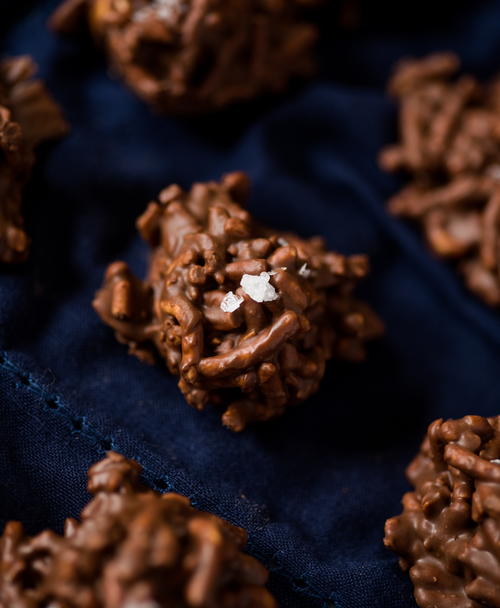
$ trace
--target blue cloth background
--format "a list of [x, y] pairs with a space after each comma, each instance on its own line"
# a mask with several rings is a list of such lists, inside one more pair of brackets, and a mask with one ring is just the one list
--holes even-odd
[[[453, 14], [439, 15], [421, 2], [385, 16], [378, 1], [368, 26], [355, 35], [334, 37], [331, 27], [324, 27], [321, 74], [313, 81], [285, 97], [191, 122], [155, 116], [107, 73], [103, 60], [88, 47], [56, 39], [45, 29], [46, 18], [58, 2], [43, 0], [12, 19], [0, 44], [6, 54], [32, 53], [73, 127], [70, 137], [44, 149], [26, 198], [26, 214], [33, 245], [30, 261], [21, 267], [0, 269], [0, 522], [20, 518], [32, 533], [48, 525], [60, 529], [63, 517], [77, 514], [86, 502], [85, 470], [110, 447], [140, 461], [147, 481], [159, 490], [174, 490], [188, 495], [197, 507], [210, 510], [249, 530], [249, 550], [270, 568], [272, 589], [283, 607], [414, 608], [410, 583], [382, 542], [384, 520], [400, 511], [400, 499], [407, 486], [403, 472], [433, 418], [499, 414], [500, 316], [467, 293], [453, 270], [429, 254], [415, 229], [386, 215], [383, 202], [398, 186], [398, 178], [380, 173], [375, 160], [379, 147], [395, 138], [395, 112], [383, 89], [393, 62], [403, 54], [423, 54], [438, 48], [459, 51], [467, 70], [484, 77], [500, 69], [500, 2], [453, 3]], [[147, 247], [136, 234], [133, 222], [151, 197], [172, 181], [187, 187], [194, 181], [209, 180], [233, 169], [247, 170], [255, 184], [250, 209], [267, 223], [307, 235], [324, 234], [332, 248], [345, 252], [368, 252], [373, 258], [373, 271], [362, 292], [387, 322], [387, 336], [371, 347], [369, 362], [358, 366], [331, 364], [319, 395], [281, 419], [235, 436], [221, 427], [216, 411], [199, 414], [185, 405], [174, 380], [162, 368], [148, 367], [129, 355], [89, 306], [108, 262], [124, 258], [141, 274], [147, 262]]]

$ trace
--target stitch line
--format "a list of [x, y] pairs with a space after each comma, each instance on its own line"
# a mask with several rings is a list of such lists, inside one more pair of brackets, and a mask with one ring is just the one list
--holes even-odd
[[[101, 451], [115, 450], [120, 451], [113, 437], [107, 437], [94, 428], [84, 417], [75, 417], [57, 394], [48, 391], [35, 381], [30, 373], [26, 373], [9, 359], [5, 351], [0, 351], [0, 366], [12, 374], [16, 380], [15, 384], [18, 388], [25, 389], [37, 396], [42, 402], [42, 406], [55, 415], [61, 416], [71, 424], [73, 434], [79, 434], [89, 439], [98, 445]], [[248, 546], [252, 546], [252, 554], [262, 561], [270, 571], [284, 578], [290, 582], [294, 590], [300, 593], [324, 602], [323, 608], [332, 608], [331, 595], [326, 597], [307, 581], [307, 577], [297, 577], [287, 572], [276, 556], [278, 550], [271, 558], [276, 561], [276, 565], [268, 565], [269, 560], [265, 558], [263, 553], [254, 548], [254, 544], [250, 542]], [[155, 473], [136, 456], [131, 456], [142, 466], [144, 475], [155, 489], [162, 491], [176, 491], [175, 486], [167, 477], [163, 478], [158, 477]], [[187, 495], [191, 503], [196, 508], [197, 502], [195, 496]], [[263, 523], [257, 530], [264, 530], [267, 525]]]

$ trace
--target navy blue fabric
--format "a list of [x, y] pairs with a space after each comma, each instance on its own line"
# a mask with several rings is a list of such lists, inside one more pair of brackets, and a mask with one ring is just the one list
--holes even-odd
[[[271, 569], [271, 586], [283, 607], [414, 608], [410, 584], [382, 543], [384, 520], [400, 511], [400, 499], [407, 486], [403, 473], [430, 421], [437, 417], [499, 414], [500, 317], [466, 292], [454, 271], [428, 253], [417, 231], [386, 214], [383, 201], [400, 185], [397, 178], [379, 173], [375, 158], [380, 147], [395, 137], [395, 109], [384, 94], [384, 84], [394, 61], [403, 54], [421, 54], [437, 49], [454, 49], [462, 55], [466, 69], [484, 77], [500, 68], [500, 2], [453, 3], [453, 14], [443, 18], [427, 6], [402, 10], [392, 19], [371, 9], [373, 20], [357, 34], [340, 37], [325, 25], [322, 46], [322, 71], [315, 80], [285, 97], [194, 121], [155, 116], [108, 73], [101, 57], [91, 48], [55, 39], [44, 26], [55, 1], [42, 0], [11, 22], [0, 49], [7, 54], [31, 53], [71, 123], [73, 132], [63, 142], [43, 149], [41, 161], [27, 193], [26, 214], [33, 245], [30, 261], [21, 267], [0, 269], [0, 520], [21, 519], [32, 533], [48, 525], [60, 529], [63, 517], [77, 514], [85, 503], [85, 469], [112, 448], [142, 463], [147, 481], [160, 491], [173, 490], [187, 494], [196, 506], [215, 512], [250, 531], [250, 551]], [[373, 258], [373, 273], [361, 291], [387, 322], [387, 336], [371, 347], [369, 361], [358, 366], [331, 363], [319, 394], [278, 421], [234, 435], [220, 426], [218, 412], [197, 413], [185, 404], [174, 381], [162, 368], [146, 366], [129, 356], [89, 306], [108, 262], [125, 258], [140, 275], [147, 262], [147, 247], [136, 234], [134, 220], [160, 188], [175, 181], [188, 188], [192, 182], [213, 179], [235, 168], [249, 172], [254, 184], [250, 210], [269, 224], [310, 235], [323, 233], [332, 248], [345, 252], [368, 252]]]

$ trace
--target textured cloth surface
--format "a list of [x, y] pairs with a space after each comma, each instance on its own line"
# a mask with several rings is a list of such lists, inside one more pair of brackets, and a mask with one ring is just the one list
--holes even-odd
[[[395, 109], [383, 91], [392, 64], [400, 56], [450, 48], [462, 56], [465, 69], [481, 77], [500, 69], [500, 2], [486, 2], [453, 4], [454, 14], [442, 19], [422, 3], [389, 21], [379, 14], [371, 26], [353, 35], [334, 38], [331, 27], [324, 27], [321, 72], [315, 80], [285, 97], [190, 122], [155, 116], [108, 73], [101, 57], [89, 47], [55, 39], [44, 26], [55, 1], [38, 1], [10, 21], [0, 48], [6, 54], [31, 53], [71, 123], [73, 132], [61, 143], [45, 148], [26, 197], [27, 228], [34, 241], [30, 261], [21, 267], [0, 269], [0, 521], [21, 519], [32, 533], [48, 525], [59, 529], [64, 516], [76, 515], [87, 500], [84, 471], [110, 447], [143, 464], [146, 478], [156, 489], [184, 492], [198, 508], [210, 510], [249, 530], [249, 550], [271, 569], [271, 587], [283, 607], [414, 608], [410, 584], [382, 543], [384, 519], [399, 512], [401, 495], [408, 488], [403, 472], [433, 418], [499, 414], [500, 316], [467, 293], [452, 269], [430, 255], [414, 228], [385, 214], [384, 200], [399, 187], [398, 178], [381, 174], [376, 165], [377, 150], [395, 138]], [[331, 363], [319, 394], [276, 421], [235, 435], [221, 427], [217, 412], [196, 413], [185, 404], [172, 377], [160, 367], [149, 367], [128, 355], [89, 305], [109, 262], [123, 258], [140, 274], [147, 262], [147, 247], [137, 236], [133, 221], [162, 187], [175, 181], [185, 187], [235, 169], [248, 171], [254, 184], [250, 210], [270, 225], [308, 235], [323, 234], [331, 247], [346, 253], [367, 252], [372, 256], [373, 272], [362, 293], [387, 322], [386, 338], [371, 346], [369, 362], [358, 366]]]

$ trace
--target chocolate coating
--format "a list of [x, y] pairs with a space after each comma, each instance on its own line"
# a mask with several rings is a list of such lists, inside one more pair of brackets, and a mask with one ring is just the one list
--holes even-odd
[[317, 30], [299, 16], [299, 8], [313, 4], [310, 0], [66, 0], [51, 18], [51, 28], [62, 33], [71, 33], [83, 23], [88, 24], [96, 40], [104, 46], [111, 62], [132, 90], [159, 110], [178, 114], [208, 112], [235, 102], [250, 99], [268, 92], [282, 92], [292, 77], [309, 75], [313, 71], [312, 50]]
[[500, 459], [500, 417], [484, 418], [477, 416], [467, 416], [459, 420], [438, 420], [431, 424], [420, 451], [407, 470], [408, 479], [415, 489], [404, 496], [402, 514], [387, 521], [385, 531], [385, 544], [399, 555], [401, 568], [408, 570], [415, 588], [415, 598], [421, 608], [500, 608]]
[[451, 53], [441, 53], [419, 60], [405, 60], [398, 65], [389, 85], [389, 91], [400, 101], [400, 143], [386, 148], [380, 156], [380, 165], [387, 171], [404, 170], [411, 176], [411, 182], [388, 202], [390, 213], [413, 219], [421, 223], [430, 246], [438, 255], [456, 260], [469, 288], [492, 306], [500, 306], [499, 242], [500, 232], [500, 80], [482, 86], [471, 76], [454, 77], [459, 68], [459, 59]]
[[36, 67], [30, 57], [24, 56], [0, 61], [0, 262], [8, 263], [21, 262], [26, 258], [29, 248], [29, 239], [24, 229], [24, 221], [21, 213], [23, 189], [35, 162], [34, 149], [44, 141], [62, 136], [68, 129], [59, 109], [49, 95], [41, 81], [32, 79]]
[[171, 493], [161, 495], [142, 486], [138, 479], [141, 469], [137, 463], [110, 451], [107, 457], [89, 469], [88, 490], [95, 496], [81, 513], [81, 522], [71, 519], [66, 521], [64, 537], [47, 530], [31, 538], [25, 536], [21, 523], [9, 521], [0, 540], [0, 606], [7, 608], [161, 608], [276, 608], [276, 603], [264, 586], [267, 580], [267, 571], [259, 562], [241, 551], [247, 540], [246, 532], [213, 515], [192, 508], [187, 498]]
[[[179, 386], [190, 405], [202, 410], [208, 401], [226, 406], [222, 422], [234, 431], [242, 430], [248, 422], [276, 417], [288, 406], [306, 399], [317, 390], [324, 374], [326, 361], [333, 356], [360, 361], [365, 356], [365, 342], [381, 333], [381, 324], [368, 306], [352, 297], [353, 287], [368, 272], [368, 262], [365, 256], [346, 257], [326, 250], [320, 237], [304, 240], [292, 234], [275, 233], [256, 224], [242, 205], [248, 197], [249, 184], [245, 174], [232, 173], [218, 183], [195, 184], [189, 193], [174, 185], [164, 190], [138, 220], [138, 230], [152, 248], [151, 266], [145, 283], [134, 277], [125, 263], [118, 261], [109, 267], [102, 287], [94, 301], [94, 308], [103, 320], [114, 329], [119, 340], [128, 344], [131, 352], [149, 361], [154, 350], [164, 359], [171, 373], [180, 376]], [[245, 293], [245, 281], [256, 281], [271, 294], [266, 301], [257, 301], [260, 295]], [[224, 298], [231, 292], [238, 302], [233, 310], [222, 311]]]

